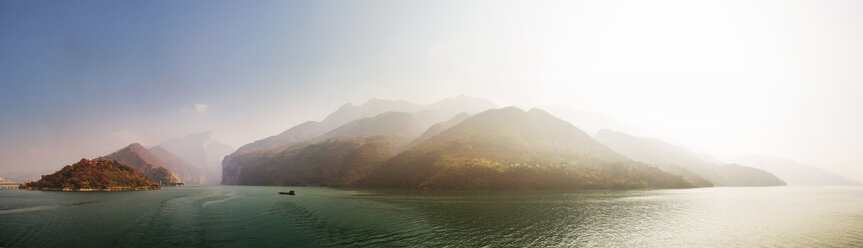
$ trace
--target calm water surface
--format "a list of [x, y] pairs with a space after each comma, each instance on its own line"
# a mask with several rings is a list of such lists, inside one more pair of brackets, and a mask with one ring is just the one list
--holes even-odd
[[0, 247], [306, 247], [330, 246], [439, 247], [443, 246], [470, 247], [487, 246], [556, 247], [863, 247], [863, 187], [805, 187], [711, 188], [680, 190], [605, 191], [443, 191], [342, 189], [311, 187], [290, 187], [298, 192], [297, 196], [278, 195], [277, 191], [286, 191], [286, 187], [216, 186], [189, 186], [156, 191], [128, 192], [49, 192], [22, 190], [0, 190]]

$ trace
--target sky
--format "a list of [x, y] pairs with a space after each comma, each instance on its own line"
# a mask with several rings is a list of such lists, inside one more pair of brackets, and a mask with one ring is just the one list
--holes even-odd
[[817, 166], [863, 182], [863, 31], [863, 1], [370, 1], [37, 1], [0, 0], [0, 117], [0, 178], [3, 172], [60, 167], [84, 157], [99, 157], [136, 141], [148, 146], [188, 134], [211, 130], [215, 138], [235, 147], [278, 133], [307, 120], [320, 120], [345, 103], [361, 104], [372, 97], [426, 103], [460, 95], [484, 98], [502, 105], [531, 106], [560, 105], [609, 115], [638, 129], [625, 130], [636, 135], [657, 138], [723, 159], [752, 154], [784, 157]]

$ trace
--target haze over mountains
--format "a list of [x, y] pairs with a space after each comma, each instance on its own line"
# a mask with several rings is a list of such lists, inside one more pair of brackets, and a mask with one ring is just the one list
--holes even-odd
[[447, 120], [460, 113], [475, 113], [498, 106], [490, 101], [470, 97], [460, 96], [456, 98], [444, 99], [435, 103], [424, 105], [415, 104], [405, 101], [392, 101], [373, 98], [361, 105], [346, 104], [319, 122], [309, 121], [291, 128], [277, 135], [265, 138], [240, 147], [238, 150], [223, 159], [223, 184], [237, 184], [238, 164], [233, 161], [234, 157], [244, 154], [276, 148], [316, 138], [345, 124], [363, 118], [371, 117], [386, 112], [402, 112], [411, 114], [423, 129], [435, 123]]
[[243, 146], [238, 149], [232, 155], [274, 148], [284, 145], [307, 140], [321, 135], [349, 122], [368, 117], [374, 116], [384, 112], [402, 112], [411, 113], [425, 127], [450, 118], [456, 114], [464, 112], [475, 113], [498, 106], [494, 103], [482, 99], [460, 96], [456, 98], [448, 98], [429, 105], [421, 105], [405, 101], [392, 101], [373, 98], [360, 105], [354, 105], [349, 103], [344, 105], [321, 121], [309, 121], [288, 129], [280, 134], [262, 139]]
[[[641, 164], [634, 163], [610, 150], [570, 124], [537, 109], [528, 112], [512, 107], [500, 109], [491, 109], [467, 118], [467, 114], [459, 114], [425, 132], [428, 138], [420, 142], [411, 142], [420, 136], [419, 122], [410, 114], [403, 112], [386, 112], [373, 117], [353, 121], [310, 141], [268, 150], [237, 155], [232, 161], [238, 165], [235, 171], [225, 171], [225, 182], [234, 184], [356, 186], [459, 189], [556, 188], [644, 188], [691, 187], [692, 185], [681, 178]], [[511, 163], [518, 163], [518, 168], [507, 166]], [[418, 143], [408, 148], [409, 143]]]
[[[476, 98], [460, 97], [426, 105], [419, 105], [404, 101], [392, 101], [372, 99], [361, 105], [346, 104], [320, 122], [305, 122], [277, 135], [243, 146], [223, 161], [223, 184], [314, 185], [347, 186], [473, 188], [537, 187], [553, 188], [553, 185], [521, 184], [517, 186], [500, 183], [507, 176], [490, 176], [500, 184], [469, 185], [456, 179], [443, 179], [452, 173], [464, 175], [466, 171], [453, 171], [452, 168], [473, 168], [474, 178], [497, 173], [492, 171], [478, 172], [489, 165], [506, 165], [517, 160], [542, 160], [536, 157], [526, 158], [524, 154], [553, 154], [540, 148], [548, 142], [559, 145], [572, 145], [580, 155], [548, 155], [556, 159], [570, 159], [570, 165], [589, 160], [593, 163], [614, 162], [637, 169], [641, 166], [655, 167], [682, 178], [695, 186], [774, 186], [787, 184], [783, 180], [767, 171], [746, 166], [726, 163], [655, 139], [640, 138], [609, 130], [601, 130], [594, 138], [568, 123], [538, 109], [525, 112], [527, 116], [516, 113], [515, 108], [494, 109], [496, 104]], [[544, 137], [566, 134], [582, 134], [578, 142], [564, 140], [535, 143], [520, 141], [531, 145], [519, 145], [504, 149], [499, 146], [512, 142], [504, 132], [515, 132], [529, 138], [537, 134], [521, 133], [533, 130], [517, 123], [530, 121], [537, 118], [553, 123], [565, 123], [578, 131], [564, 131]], [[601, 114], [584, 112], [556, 105], [557, 112], [564, 112], [570, 120], [574, 119], [595, 129], [611, 126], [625, 127], [626, 125]], [[504, 143], [485, 142], [468, 145], [440, 141], [459, 132], [478, 140], [487, 139], [497, 140]], [[510, 117], [491, 121], [476, 121], [476, 111], [488, 109], [509, 113]], [[484, 134], [461, 131], [474, 124]], [[425, 171], [425, 176], [400, 174], [401, 169], [410, 172]], [[443, 160], [419, 151], [436, 150], [436, 155], [447, 157]], [[449, 168], [447, 173], [434, 177], [432, 171]], [[465, 147], [479, 151], [471, 156], [465, 156]], [[496, 129], [502, 122], [516, 127]], [[451, 163], [442, 168], [439, 163]], [[451, 167], [454, 163], [465, 167]], [[547, 126], [540, 129], [555, 130]], [[404, 166], [416, 166], [410, 170]], [[543, 160], [540, 164], [552, 162]], [[527, 162], [535, 166], [536, 162]]]
[[731, 160], [736, 163], [772, 172], [772, 173], [786, 181], [790, 185], [859, 185], [859, 183], [840, 175], [806, 164], [787, 159], [756, 155], [749, 155]]
[[378, 187], [434, 188], [457, 189], [554, 189], [577, 188], [666, 188], [689, 187], [693, 185], [679, 177], [642, 164], [634, 163], [610, 150], [577, 128], [538, 109], [526, 111], [513, 107], [491, 109], [475, 115], [393, 157], [378, 167], [360, 184]]
[[[580, 111], [562, 106], [549, 107], [566, 116], [568, 122], [538, 108], [526, 111], [513, 107], [498, 108], [496, 104], [483, 99], [460, 96], [425, 105], [373, 98], [361, 105], [345, 104], [320, 122], [309, 121], [288, 129], [282, 133], [247, 144], [236, 150], [214, 140], [210, 132], [202, 132], [168, 140], [148, 149], [136, 143], [100, 158], [114, 160], [132, 167], [164, 185], [178, 184], [307, 185], [472, 189], [536, 188], [661, 188], [727, 186], [772, 186], [783, 185], [854, 184], [851, 180], [810, 166], [774, 158], [741, 158], [739, 164], [731, 164], [655, 139], [637, 137], [624, 133], [601, 128], [609, 126], [632, 128], [605, 115]], [[600, 131], [591, 136], [580, 129], [578, 123]]]
[[[146, 148], [139, 143], [134, 143], [107, 155], [95, 159], [117, 160], [122, 165], [129, 166], [142, 173], [155, 182], [160, 182], [164, 185], [191, 184], [218, 184], [221, 180], [221, 158], [233, 151], [231, 147], [214, 140], [209, 131], [189, 135], [182, 138], [170, 139], [157, 146]], [[19, 181], [38, 180], [41, 176], [54, 173], [57, 169], [47, 169], [49, 170], [23, 173], [14, 173], [8, 174], [17, 177]]]
[[[771, 186], [786, 185], [783, 181], [770, 173], [754, 168], [729, 164], [716, 164], [704, 161], [697, 156], [682, 148], [654, 139], [636, 137], [604, 128], [595, 135], [596, 139], [600, 141], [629, 158], [652, 164], [664, 170], [672, 172], [694, 181], [698, 180], [696, 176], [705, 179], [716, 186]], [[703, 183], [699, 185], [709, 186]]]
[[[189, 134], [182, 138], [176, 138], [167, 140], [152, 149], [161, 148], [169, 152], [173, 155], [182, 160], [175, 163], [186, 163], [195, 170], [195, 174], [188, 179], [184, 179], [187, 183], [198, 184], [219, 184], [221, 181], [221, 163], [223, 158], [235, 150], [233, 147], [222, 143], [214, 139], [211, 131]], [[175, 160], [175, 159], [167, 157], [162, 160]]]

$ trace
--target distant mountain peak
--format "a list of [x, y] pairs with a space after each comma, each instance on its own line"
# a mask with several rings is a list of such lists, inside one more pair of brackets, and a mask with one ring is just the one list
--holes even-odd
[[139, 153], [143, 151], [145, 151], [149, 150], [139, 143], [133, 143], [129, 145], [126, 148], [134, 152]]
[[528, 113], [535, 117], [543, 117], [541, 118], [553, 117], [553, 115], [552, 115], [546, 111], [538, 108], [532, 108], [526, 113]]
[[129, 166], [142, 173], [154, 181], [160, 182], [164, 185], [169, 185], [181, 183], [169, 170], [169, 166], [165, 162], [161, 160], [148, 149], [138, 143], [134, 143], [124, 148], [102, 157], [99, 159], [115, 160], [124, 165]]
[[337, 109], [340, 110], [356, 107], [357, 106], [352, 103], [346, 103], [344, 104]]

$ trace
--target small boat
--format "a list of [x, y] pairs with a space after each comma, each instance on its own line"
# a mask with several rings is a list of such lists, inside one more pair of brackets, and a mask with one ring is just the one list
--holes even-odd
[[293, 190], [291, 190], [287, 192], [279, 192], [279, 194], [295, 195], [295, 191]]

